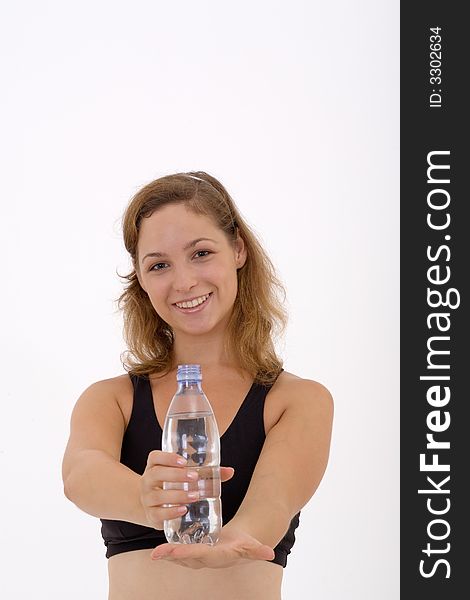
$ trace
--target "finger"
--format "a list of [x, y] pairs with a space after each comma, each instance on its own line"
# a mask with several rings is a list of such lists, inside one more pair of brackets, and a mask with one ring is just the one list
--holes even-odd
[[162, 544], [156, 547], [151, 553], [151, 559], [156, 560], [164, 558], [170, 556], [174, 550], [176, 545], [175, 544], [165, 543], [167, 544]]
[[231, 467], [220, 467], [220, 473], [221, 481], [224, 482], [232, 478], [234, 474], [234, 469]]
[[159, 545], [152, 553], [152, 558], [156, 560], [162, 558], [174, 560], [187, 560], [191, 559], [196, 560], [201, 560], [206, 556], [209, 548], [207, 544], [169, 544], [171, 543]]
[[275, 557], [275, 553], [274, 551], [271, 547], [264, 545], [259, 548], [258, 547], [257, 554], [259, 559], [262, 560], [273, 560]]
[[240, 554], [243, 558], [247, 558], [253, 560], [270, 560], [274, 559], [275, 555], [274, 550], [268, 546], [264, 545], [257, 545], [255, 546], [245, 547]]
[[162, 487], [162, 482], [164, 481], [170, 483], [174, 482], [179, 484], [186, 482], [189, 484], [196, 482], [198, 479], [198, 474], [196, 470], [188, 468], [177, 468], [158, 465], [150, 468], [146, 471], [144, 479], [145, 479], [144, 485], [148, 488], [155, 487]]
[[197, 570], [204, 568], [207, 568], [208, 565], [203, 560], [199, 559], [189, 559], [185, 560], [183, 559], [177, 560], [173, 559], [171, 555], [170, 556], [169, 560], [185, 567]]
[[154, 450], [149, 453], [147, 460], [147, 469], [157, 465], [174, 466], [184, 466], [188, 463], [182, 456], [176, 453], [165, 452], [158, 450]]
[[[189, 568], [199, 570], [197, 569], [207, 568], [213, 565], [208, 564], [205, 557], [203, 558], [180, 558], [175, 557], [173, 551], [170, 554], [159, 557], [163, 560], [179, 565]], [[157, 558], [153, 560], [159, 560]]]
[[155, 507], [174, 504], [178, 505], [191, 503], [200, 500], [200, 492], [197, 490], [168, 490], [158, 489], [147, 492], [143, 497], [144, 505], [150, 507]]
[[182, 516], [187, 512], [188, 508], [185, 504], [173, 507], [147, 507], [146, 512], [147, 517], [151, 523], [155, 526], [156, 529], [163, 529], [163, 521], [170, 520], [178, 518]]

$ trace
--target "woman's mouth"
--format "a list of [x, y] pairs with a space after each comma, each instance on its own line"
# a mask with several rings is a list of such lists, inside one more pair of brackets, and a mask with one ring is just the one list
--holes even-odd
[[178, 302], [172, 305], [182, 312], [189, 313], [196, 312], [203, 309], [208, 302], [211, 296], [212, 296], [212, 292], [200, 296], [187, 301]]

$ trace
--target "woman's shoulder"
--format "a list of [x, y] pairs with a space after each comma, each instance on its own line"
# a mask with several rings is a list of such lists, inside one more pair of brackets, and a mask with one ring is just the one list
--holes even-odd
[[111, 411], [113, 406], [118, 406], [124, 418], [126, 425], [128, 421], [132, 409], [133, 387], [131, 379], [128, 373], [112, 377], [99, 380], [92, 383], [88, 386], [82, 394], [81, 398], [88, 398], [88, 402], [101, 404], [106, 404]]
[[306, 407], [310, 407], [314, 406], [326, 410], [333, 410], [333, 399], [329, 390], [321, 383], [315, 380], [307, 379], [286, 371], [282, 371], [272, 388], [273, 395], [287, 408], [294, 405], [297, 406], [301, 405]]
[[120, 407], [129, 401], [129, 397], [132, 398], [133, 388], [131, 380], [128, 373], [124, 373], [116, 376], [95, 381], [86, 388], [82, 395], [86, 395], [104, 399], [112, 400], [118, 403]]
[[292, 435], [296, 435], [299, 427], [303, 428], [307, 427], [313, 430], [326, 432], [331, 431], [334, 409], [332, 395], [324, 385], [316, 381], [300, 377], [287, 371], [282, 371], [273, 385], [268, 395], [269, 399], [265, 407], [265, 429], [268, 434], [272, 427], [282, 421]]
[[89, 387], [99, 391], [108, 392], [113, 392], [117, 393], [125, 389], [129, 389], [129, 385], [132, 389], [132, 383], [128, 373], [125, 373], [112, 377], [99, 380], [94, 382], [89, 385]]

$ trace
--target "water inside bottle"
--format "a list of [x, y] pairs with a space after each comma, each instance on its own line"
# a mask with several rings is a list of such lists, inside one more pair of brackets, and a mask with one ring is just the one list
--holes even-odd
[[176, 452], [188, 460], [187, 466], [198, 472], [200, 478], [196, 481], [177, 483], [164, 483], [164, 489], [182, 489], [186, 491], [199, 491], [200, 500], [186, 504], [188, 510], [183, 516], [164, 522], [164, 529], [167, 540], [172, 543], [199, 543], [216, 544], [222, 523], [220, 495], [221, 489], [219, 461], [219, 441], [217, 427], [214, 415], [210, 412], [181, 413], [168, 416], [162, 443], [163, 450]]

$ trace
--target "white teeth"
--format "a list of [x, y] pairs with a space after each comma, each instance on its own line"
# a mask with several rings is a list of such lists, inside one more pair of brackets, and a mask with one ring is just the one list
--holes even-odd
[[176, 307], [177, 306], [181, 308], [191, 308], [203, 303], [209, 296], [209, 293], [208, 295], [202, 296], [191, 301], [179, 303], [176, 303]]

